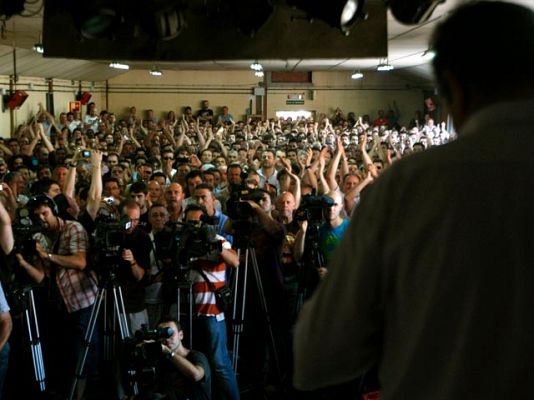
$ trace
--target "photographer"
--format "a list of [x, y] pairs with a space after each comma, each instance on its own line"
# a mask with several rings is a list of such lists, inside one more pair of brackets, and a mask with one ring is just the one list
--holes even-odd
[[[242, 336], [241, 367], [242, 378], [251, 384], [254, 396], [261, 397], [265, 380], [278, 374], [278, 366], [282, 376], [287, 372], [288, 360], [283, 360], [288, 354], [287, 350], [288, 346], [285, 339], [287, 330], [285, 314], [288, 306], [284, 288], [283, 275], [281, 271], [282, 259], [282, 248], [285, 238], [285, 229], [283, 224], [275, 220], [271, 215], [273, 207], [271, 194], [263, 189], [256, 189], [238, 201], [238, 208], [245, 209], [248, 215], [245, 219], [232, 213], [231, 218], [225, 226], [225, 230], [232, 232], [235, 244], [242, 246], [245, 239], [247, 247], [254, 248], [258, 269], [269, 316], [262, 312], [264, 304], [258, 289], [255, 274], [250, 270], [248, 274], [243, 334]], [[276, 345], [277, 354], [269, 353], [268, 377], [264, 375], [268, 347], [272, 352], [272, 338]], [[273, 337], [269, 336], [269, 328], [272, 329]], [[279, 365], [275, 365], [275, 361], [279, 361]]]
[[130, 227], [126, 229], [123, 242], [121, 248], [121, 255], [122, 261], [118, 271], [118, 276], [122, 285], [125, 309], [129, 317], [130, 331], [134, 332], [140, 329], [142, 324], [149, 324], [147, 311], [145, 301], [145, 287], [148, 277], [147, 273], [150, 267], [150, 254], [152, 247], [150, 238], [146, 232], [139, 227], [139, 223], [141, 210], [135, 200], [131, 199], [124, 203], [122, 214], [128, 218], [130, 222]]
[[[343, 199], [341, 194], [336, 191], [332, 191], [325, 195], [332, 200], [332, 204], [325, 205], [323, 208], [323, 215], [324, 221], [320, 224], [318, 234], [318, 248], [325, 260], [325, 266], [320, 266], [317, 271], [319, 278], [323, 279], [327, 275], [328, 271], [326, 266], [333, 252], [341, 240], [349, 224], [349, 220], [341, 217], [341, 213], [343, 209]], [[297, 261], [301, 261], [305, 252], [306, 237], [308, 226], [308, 220], [302, 220], [299, 232], [297, 234], [295, 239], [294, 254]]]
[[184, 333], [179, 322], [169, 317], [164, 317], [158, 322], [157, 329], [168, 329], [172, 330], [172, 335], [161, 342], [161, 347], [163, 359], [158, 364], [156, 372], [157, 379], [155, 392], [162, 395], [167, 399], [172, 400], [179, 400], [183, 399], [196, 400], [207, 400], [211, 399], [211, 372], [208, 360], [204, 354], [198, 351], [186, 348], [182, 342]]
[[[219, 399], [239, 399], [239, 392], [236, 377], [232, 367], [227, 348], [227, 336], [225, 318], [225, 314], [221, 311], [216, 303], [215, 293], [210, 286], [217, 288], [224, 286], [227, 266], [236, 268], [239, 264], [238, 257], [227, 241], [219, 235], [214, 235], [213, 240], [221, 242], [221, 249], [217, 257], [200, 257], [192, 263], [192, 267], [190, 271], [190, 277], [193, 284], [193, 296], [195, 300], [194, 309], [193, 329], [195, 346], [208, 357], [213, 374], [214, 392]], [[201, 217], [207, 215], [206, 209], [202, 206], [193, 203], [185, 211], [185, 222], [192, 224], [200, 224], [202, 230]], [[211, 285], [207, 283], [200, 271], [210, 280]]]
[[[55, 310], [49, 309], [49, 317], [58, 323], [63, 324], [61, 330], [49, 323], [50, 332], [61, 344], [61, 352], [54, 355], [61, 359], [61, 353], [65, 356], [65, 369], [58, 367], [63, 373], [61, 382], [65, 383], [75, 369], [76, 362], [83, 345], [83, 336], [89, 322], [91, 311], [91, 307], [96, 298], [97, 290], [97, 279], [94, 271], [86, 271], [87, 262], [86, 255], [88, 248], [88, 236], [82, 225], [75, 221], [66, 221], [58, 217], [57, 207], [53, 200], [45, 195], [38, 195], [31, 198], [27, 205], [33, 217], [41, 220], [45, 227], [43, 232], [36, 235], [36, 250], [41, 262], [34, 265], [23, 259], [25, 255], [17, 254], [19, 263], [36, 282], [40, 282], [47, 278], [51, 292], [57, 291], [59, 296]], [[83, 372], [83, 377], [96, 371], [96, 360], [98, 340], [98, 335], [93, 335], [87, 363]], [[83, 396], [86, 379], [82, 378], [78, 382], [77, 393], [79, 397]], [[69, 377], [65, 376], [64, 371], [68, 371]]]

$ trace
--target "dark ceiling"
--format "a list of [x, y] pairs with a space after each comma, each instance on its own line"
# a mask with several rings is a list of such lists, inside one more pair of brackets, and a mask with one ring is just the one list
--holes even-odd
[[[69, 0], [66, 5], [60, 0], [47, 0], [45, 8], [43, 41], [45, 49], [44, 57], [55, 57], [98, 60], [165, 61], [189, 61], [251, 59], [360, 58], [378, 58], [387, 56], [387, 10], [383, 1], [370, 0], [365, 3], [366, 19], [360, 18], [348, 36], [316, 17], [311, 23], [305, 12], [290, 6], [284, 1], [274, 2], [271, 15], [266, 0], [231, 1], [189, 0], [182, 12], [183, 20], [175, 25], [182, 27], [175, 38], [161, 41], [162, 14], [147, 8], [146, 3], [139, 0], [123, 0], [116, 3], [119, 11], [116, 15], [111, 32], [107, 37], [96, 39], [86, 39], [78, 32], [81, 22], [74, 17], [88, 14], [87, 4], [95, 2]], [[254, 33], [254, 25], [261, 27]], [[266, 18], [266, 22], [262, 26], [261, 21]]]

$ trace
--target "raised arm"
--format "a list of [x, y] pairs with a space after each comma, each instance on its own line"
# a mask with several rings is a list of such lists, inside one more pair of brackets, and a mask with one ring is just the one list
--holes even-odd
[[328, 167], [327, 172], [326, 181], [329, 186], [330, 190], [338, 190], [338, 184], [336, 180], [336, 175], [341, 158], [345, 156], [343, 145], [340, 137], [338, 135], [336, 138], [336, 150], [332, 159]]
[[325, 147], [326, 148], [322, 149], [320, 153], [318, 158], [319, 162], [319, 167], [317, 172], [318, 174], [318, 178], [320, 185], [317, 192], [320, 194], [324, 194], [329, 192], [330, 191], [330, 187], [326, 180], [324, 172], [326, 161], [324, 154], [325, 155], [329, 148]]
[[[42, 142], [49, 152], [53, 152], [55, 149], [47, 135], [45, 134], [44, 127], [41, 123], [37, 123], [37, 133]], [[59, 135], [59, 130], [58, 133]]]
[[0, 203], [0, 246], [6, 255], [10, 253], [13, 248], [14, 244], [14, 239], [12, 230], [11, 225], [11, 218], [4, 205], [1, 201]]
[[363, 134], [363, 138], [359, 144], [361, 152], [362, 152], [362, 160], [363, 158], [365, 168], [367, 172], [370, 172], [373, 178], [377, 178], [379, 176], [378, 175], [375, 168], [373, 168], [374, 166], [373, 162], [366, 149], [367, 141], [367, 136]]
[[81, 149], [77, 148], [75, 152], [71, 161], [68, 166], [68, 170], [67, 174], [63, 188], [63, 194], [70, 199], [74, 199], [75, 191], [75, 187], [77, 170], [77, 162], [78, 162]]
[[103, 186], [102, 185], [102, 176], [101, 171], [102, 153], [97, 150], [93, 150], [91, 154], [92, 174], [91, 183], [88, 193], [87, 204], [86, 209], [88, 213], [93, 220], [96, 219], [97, 214], [100, 204], [102, 193]]
[[357, 199], [363, 189], [371, 183], [372, 183], [374, 179], [372, 176], [371, 172], [368, 171], [365, 178], [361, 180], [359, 184], [347, 192], [344, 197], [344, 202], [345, 210], [349, 216], [355, 208]]

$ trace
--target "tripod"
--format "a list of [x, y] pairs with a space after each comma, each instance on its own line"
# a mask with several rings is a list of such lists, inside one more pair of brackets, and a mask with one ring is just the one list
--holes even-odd
[[41, 392], [45, 391], [46, 387], [45, 382], [45, 372], [42, 351], [41, 347], [39, 327], [36, 313], [34, 296], [32, 286], [27, 286], [16, 290], [14, 294], [22, 306], [25, 324], [26, 325], [28, 338], [31, 348], [31, 352], [35, 377]]
[[176, 274], [173, 279], [175, 279], [176, 288], [177, 310], [177, 321], [181, 322], [181, 298], [182, 300], [181, 291], [186, 290], [188, 309], [188, 333], [189, 331], [188, 340], [188, 344], [189, 348], [192, 348], [192, 327], [193, 305], [192, 282], [186, 275], [189, 273], [189, 269], [181, 269], [180, 274]]
[[326, 266], [325, 257], [319, 247], [318, 236], [319, 224], [311, 224], [308, 228], [306, 235], [305, 249], [304, 256], [298, 279], [298, 289], [295, 316], [299, 313], [305, 300], [309, 297], [319, 282], [319, 277], [316, 269]]
[[[85, 364], [102, 302], [104, 302], [104, 333], [105, 331], [104, 344], [105, 358], [110, 360], [113, 349], [113, 334], [115, 327], [115, 320], [118, 320], [121, 340], [123, 341], [130, 336], [127, 317], [125, 310], [121, 287], [118, 283], [115, 273], [115, 266], [107, 270], [105, 275], [100, 281], [95, 301], [92, 308], [89, 322], [84, 337], [84, 346], [79, 357], [69, 396], [69, 400], [73, 399], [78, 381], [82, 376], [82, 372]], [[107, 298], [111, 293], [113, 296], [113, 325], [112, 329], [108, 331], [107, 322], [107, 308], [108, 310]], [[134, 391], [137, 395], [137, 389], [135, 385]]]
[[[245, 261], [243, 266], [236, 269], [233, 282], [234, 288], [233, 319], [232, 325], [233, 335], [233, 341], [232, 364], [235, 372], [237, 372], [238, 359], [241, 333], [243, 334], [246, 300], [249, 260], [252, 265], [252, 270], [257, 286], [258, 293], [262, 310], [265, 316], [269, 333], [269, 337], [277, 374], [280, 382], [282, 382], [282, 375], [276, 343], [273, 331], [262, 282], [257, 261], [255, 250], [247, 240], [238, 247], [238, 256], [240, 259], [243, 249], [245, 254]], [[238, 292], [241, 285], [241, 298], [238, 297]], [[236, 240], [238, 243], [243, 241]], [[238, 300], [242, 300], [240, 304]], [[243, 269], [242, 273], [239, 272]]]

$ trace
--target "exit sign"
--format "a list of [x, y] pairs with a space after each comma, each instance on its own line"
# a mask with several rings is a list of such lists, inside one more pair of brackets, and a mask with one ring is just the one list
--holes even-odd
[[286, 100], [286, 105], [302, 105], [304, 104], [304, 100], [296, 99], [294, 100]]

